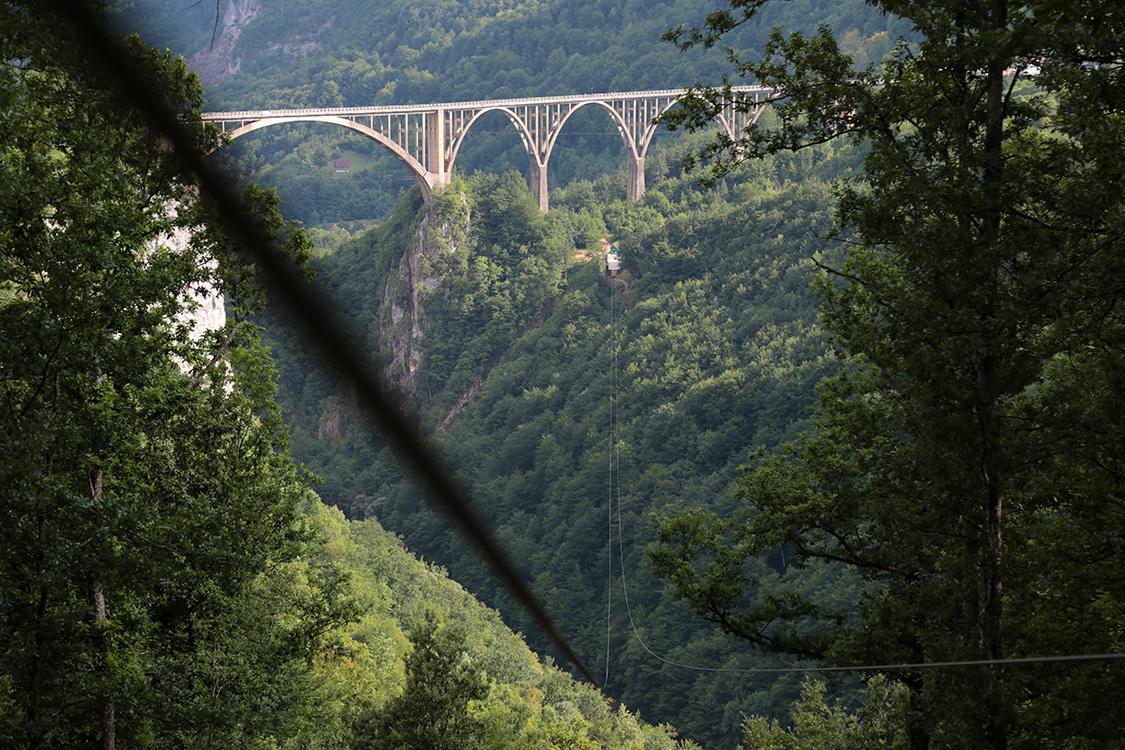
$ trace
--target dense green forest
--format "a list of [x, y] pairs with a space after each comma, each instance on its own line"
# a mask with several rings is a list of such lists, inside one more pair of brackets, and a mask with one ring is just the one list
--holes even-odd
[[[800, 689], [799, 677], [709, 675], [662, 664], [645, 652], [634, 634], [630, 619], [660, 656], [694, 666], [741, 667], [785, 663], [757, 657], [691, 616], [651, 574], [642, 550], [654, 540], [650, 517], [692, 508], [721, 508], [749, 451], [795, 437], [812, 402], [815, 383], [835, 368], [816, 323], [815, 301], [809, 290], [813, 256], [840, 257], [842, 248], [824, 239], [831, 225], [829, 179], [845, 175], [859, 162], [858, 150], [827, 148], [795, 158], [779, 157], [731, 178], [716, 190], [702, 191], [688, 176], [668, 177], [639, 205], [619, 199], [622, 174], [574, 184], [553, 194], [555, 209], [541, 215], [520, 175], [472, 175], [423, 209], [414, 190], [387, 223], [315, 263], [318, 275], [382, 354], [423, 427], [436, 432], [447, 459], [587, 663], [609, 676], [608, 690], [652, 720], [667, 721], [708, 747], [734, 746], [744, 714], [783, 718]], [[550, 648], [460, 541], [403, 477], [391, 457], [349, 414], [347, 390], [333, 384], [295, 341], [264, 325], [281, 374], [280, 394], [297, 455], [322, 478], [319, 494], [354, 518], [373, 517], [401, 534], [409, 549], [446, 565], [456, 579], [499, 608], [540, 648]], [[407, 323], [393, 318], [409, 306], [401, 273], [406, 266], [432, 269]], [[827, 587], [844, 601], [860, 584], [820, 569], [806, 576], [809, 588]], [[613, 279], [605, 276], [603, 236], [615, 236], [627, 270]], [[408, 350], [400, 331], [417, 329]], [[672, 164], [681, 154], [658, 154]]]
[[[278, 188], [289, 215], [314, 226], [311, 234], [340, 248], [316, 269], [398, 380], [423, 426], [444, 432], [452, 464], [479, 470], [465, 481], [550, 606], [561, 611], [586, 660], [606, 669], [606, 604], [622, 601], [621, 581], [606, 586], [610, 531], [605, 518], [612, 379], [622, 381], [621, 425], [640, 488], [624, 487], [638, 501], [621, 524], [633, 535], [625, 573], [637, 575], [637, 603], [674, 613], [665, 643], [708, 643], [697, 665], [753, 659], [708, 626], [701, 629], [651, 576], [643, 554], [653, 513], [709, 506], [734, 490], [735, 470], [752, 448], [796, 435], [812, 400], [813, 384], [833, 367], [816, 328], [809, 257], [840, 250], [820, 240], [830, 229], [830, 181], [854, 168], [859, 155], [823, 154], [776, 161], [706, 192], [678, 174], [685, 147], [666, 134], [645, 162], [650, 195], [641, 206], [625, 203], [624, 150], [607, 117], [583, 110], [567, 126], [549, 172], [554, 211], [540, 217], [525, 194], [526, 155], [506, 120], [482, 121], [458, 158], [465, 208], [454, 199], [436, 206], [433, 222], [465, 236], [426, 235], [458, 249], [422, 260], [441, 284], [414, 298], [407, 281], [390, 284], [417, 229], [408, 178], [394, 161], [327, 128], [271, 128], [230, 148], [232, 170]], [[244, 67], [207, 89], [216, 109], [457, 100], [592, 90], [668, 88], [721, 74], [723, 54], [684, 55], [659, 40], [661, 32], [690, 15], [685, 4], [551, 4], [477, 8], [463, 5], [385, 6], [360, 18], [350, 9], [311, 5], [303, 17], [265, 9], [235, 41]], [[349, 400], [295, 343], [268, 326], [271, 348], [281, 370], [281, 395], [298, 458], [319, 474], [321, 497], [357, 518], [376, 515], [420, 554], [448, 565], [456, 578], [506, 612], [533, 639], [533, 629], [402, 476], [389, 456], [349, 420]], [[798, 693], [800, 678], [732, 679], [663, 668], [639, 651], [608, 669], [614, 695], [702, 741], [729, 747], [739, 739], [742, 712], [782, 719]], [[859, 60], [878, 59], [905, 28], [857, 3], [830, 8]], [[758, 47], [773, 24], [787, 23], [811, 30], [829, 9], [800, 4], [778, 7], [740, 32], [747, 45]], [[601, 239], [613, 235], [629, 260], [622, 286], [606, 286], [600, 266]], [[319, 31], [315, 50], [301, 58], [279, 52], [278, 39], [302, 37], [292, 20]], [[418, 303], [425, 342], [411, 350], [402, 326], [389, 320]], [[623, 609], [616, 607], [610, 640], [617, 655], [633, 640]], [[389, 219], [373, 233], [348, 244], [345, 233], [385, 214]], [[338, 155], [349, 157], [354, 171], [338, 176], [326, 166]], [[618, 344], [623, 371], [615, 377], [608, 368]], [[621, 308], [620, 325], [611, 332], [612, 304]], [[575, 263], [575, 250], [593, 254], [592, 262]], [[669, 689], [651, 690], [651, 673]]]
[[[1116, 230], [1121, 215], [1116, 104], [1122, 53], [1110, 20], [1092, 23], [1048, 6], [933, 9], [912, 4], [872, 4], [874, 9], [909, 16], [915, 36], [874, 69], [854, 49], [888, 51], [870, 28], [776, 35], [758, 44], [740, 38], [777, 5], [733, 2], [730, 15], [714, 14], [684, 48], [734, 45], [730, 71], [795, 93], [729, 150], [702, 148], [716, 191], [707, 194], [669, 172], [640, 206], [627, 206], [610, 189], [614, 175], [556, 185], [553, 215], [538, 219], [494, 178], [466, 177], [464, 206], [439, 205], [433, 220], [447, 227], [474, 216], [453, 243], [478, 259], [412, 279], [427, 289], [405, 302], [401, 261], [377, 260], [371, 296], [385, 307], [366, 324], [422, 424], [437, 432], [454, 467], [587, 656], [605, 648], [608, 689], [716, 747], [738, 742], [742, 714], [765, 717], [749, 722], [745, 742], [801, 742], [769, 721], [795, 710], [831, 714], [813, 687], [797, 702], [797, 679], [693, 673], [660, 661], [759, 666], [802, 656], [833, 664], [992, 660], [979, 672], [908, 670], [870, 689], [864, 711], [901, 716], [877, 741], [923, 747], [1037, 745], [1053, 732], [1060, 744], [1112, 742], [1121, 730], [1100, 696], [1115, 694], [1122, 673], [1111, 660], [1066, 670], [1004, 667], [1004, 658], [1075, 653], [1045, 624], [1061, 606], [1098, 633], [1082, 650], [1117, 653], [1120, 589], [1115, 573], [1118, 466], [1115, 370], [1119, 338]], [[326, 494], [354, 515], [374, 515], [401, 531], [410, 547], [448, 561], [457, 578], [509, 613], [515, 610], [385, 459], [377, 445], [352, 449], [337, 410], [301, 396], [291, 407], [300, 447], [330, 477]], [[575, 215], [583, 228], [601, 221], [627, 257], [627, 275], [605, 282], [599, 268], [550, 264], [579, 237], [562, 229]], [[342, 252], [320, 268], [354, 285], [361, 272]], [[815, 301], [803, 291], [814, 269], [830, 340], [817, 331]], [[704, 127], [714, 110], [700, 103], [669, 120]], [[648, 556], [687, 608], [669, 602], [668, 589], [648, 577], [643, 549]], [[408, 347], [392, 318], [410, 309], [415, 337]], [[802, 421], [817, 381], [823, 383], [811, 432]], [[828, 339], [848, 366], [837, 374], [823, 353]], [[752, 169], [730, 170], [748, 155], [760, 158]], [[621, 612], [628, 579], [636, 580], [627, 612]], [[772, 281], [761, 297], [756, 272]], [[867, 743], [861, 726], [847, 742]]]
[[[911, 21], [918, 42], [897, 47], [880, 68], [858, 69], [827, 28], [810, 35], [774, 33], [762, 56], [733, 54], [732, 70], [785, 92], [771, 124], [750, 126], [733, 142], [714, 141], [701, 151], [709, 183], [749, 159], [804, 151], [842, 140], [865, 145], [862, 178], [837, 184], [835, 219], [851, 241], [844, 265], [824, 264], [829, 277], [816, 280], [824, 328], [847, 367], [821, 384], [813, 428], [777, 452], [759, 454], [743, 471], [734, 508], [716, 517], [692, 511], [658, 521], [660, 541], [650, 552], [658, 571], [698, 613], [760, 650], [813, 657], [825, 664], [881, 663], [907, 702], [900, 733], [910, 747], [1100, 747], [1120, 744], [1123, 720], [1104, 698], [1122, 690], [1121, 482], [1122, 220], [1125, 216], [1120, 99], [1125, 83], [1121, 8], [1095, 2], [1079, 13], [1047, 3], [918, 3], [872, 2]], [[760, 570], [760, 557], [781, 545], [797, 568], [825, 563], [863, 577], [867, 588], [854, 609], [827, 605], [778, 576]], [[670, 35], [685, 48], [719, 43], [757, 4], [733, 1], [728, 10]], [[690, 128], [707, 127], [723, 92], [704, 92], [669, 118]]]
[[[670, 727], [645, 725], [635, 714], [552, 666], [439, 569], [414, 558], [374, 520], [351, 522], [322, 504], [310, 489], [311, 477], [294, 464], [274, 393], [275, 372], [250, 317], [262, 314], [271, 289], [218, 220], [161, 128], [136, 112], [115, 71], [69, 14], [10, 3], [0, 8], [0, 100], [10, 113], [0, 128], [0, 339], [0, 477], [5, 488], [0, 515], [0, 745], [13, 748], [379, 748], [415, 747], [686, 748]], [[158, 87], [202, 152], [216, 147], [216, 134], [198, 127], [202, 90], [182, 62], [130, 38], [121, 47], [130, 67]], [[303, 232], [277, 214], [277, 196], [249, 186], [240, 209], [272, 234], [296, 267], [305, 266], [312, 249]], [[226, 299], [226, 323], [201, 325], [199, 313], [215, 304], [214, 293]]]
[[[1118, 3], [974, 2], [732, 0], [706, 9], [685, 1], [232, 2], [182, 9], [147, 0], [109, 10], [116, 22], [189, 58], [208, 85], [205, 93], [175, 57], [131, 44], [189, 124], [204, 109], [464, 100], [594, 90], [665, 88], [733, 76], [790, 92], [733, 144], [707, 135], [721, 89], [674, 109], [667, 123], [701, 133], [661, 134], [646, 161], [646, 198], [627, 202], [621, 140], [595, 111], [571, 120], [550, 169], [551, 212], [540, 213], [528, 192], [524, 147], [499, 116], [467, 143], [453, 184], [425, 203], [395, 160], [330, 128], [274, 127], [226, 146], [216, 158], [234, 184], [253, 179], [278, 190], [246, 189], [243, 201], [330, 293], [420, 430], [428, 435], [603, 688], [595, 691], [552, 665], [559, 655], [355, 414], [356, 392], [326, 369], [262, 287], [149, 125], [122, 103], [64, 23], [30, 3], [3, 6], [2, 107], [28, 116], [0, 121], [2, 397], [5, 538], [0, 543], [0, 743], [17, 747], [309, 747], [934, 748], [1111, 747], [1120, 743], [1123, 634], [1121, 356], [1124, 22]], [[203, 285], [225, 294], [227, 325], [198, 336], [184, 318]], [[821, 680], [769, 669], [882, 665]], [[603, 255], [612, 241], [624, 268], [609, 275]], [[200, 149], [213, 148], [215, 133], [196, 128]], [[342, 155], [355, 165], [346, 175], [327, 168]], [[1036, 664], [1036, 656], [1093, 659]]]

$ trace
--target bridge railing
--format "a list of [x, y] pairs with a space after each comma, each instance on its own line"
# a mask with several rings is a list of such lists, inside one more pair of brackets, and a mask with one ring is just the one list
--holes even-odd
[[[559, 103], [596, 102], [615, 101], [684, 95], [688, 89], [670, 89], [636, 92], [613, 92], [485, 100], [428, 104], [383, 105], [360, 107], [295, 108], [246, 111], [207, 112], [201, 118], [206, 121], [249, 120], [270, 117], [303, 116], [352, 116], [379, 115], [464, 109], [474, 109]], [[760, 86], [740, 86], [731, 88], [732, 92], [772, 94], [772, 89]]]

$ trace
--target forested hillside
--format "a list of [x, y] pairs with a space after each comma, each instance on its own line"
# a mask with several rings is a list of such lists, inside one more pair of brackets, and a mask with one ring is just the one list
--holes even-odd
[[313, 748], [391, 748], [400, 746], [455, 749], [475, 746], [501, 748], [549, 747], [687, 749], [693, 745], [677, 741], [673, 727], [648, 725], [625, 706], [611, 704], [595, 687], [578, 681], [535, 653], [502, 622], [498, 613], [482, 605], [436, 565], [423, 563], [403, 548], [400, 540], [373, 520], [351, 522], [310, 494], [302, 509], [319, 534], [317, 549], [309, 561], [321, 576], [336, 575], [347, 581], [348, 602], [359, 615], [355, 620], [324, 635], [311, 677], [305, 682], [307, 710], [282, 738], [294, 750]]
[[[223, 149], [228, 173], [278, 186], [291, 217], [306, 222], [321, 245], [316, 270], [382, 365], [411, 417], [435, 442], [587, 663], [605, 675], [609, 695], [709, 746], [985, 748], [1114, 746], [1123, 729], [1110, 697], [1122, 692], [1121, 341], [1123, 19], [1118, 2], [1095, 0], [1081, 7], [1051, 2], [731, 2], [714, 14], [687, 2], [332, 3], [291, 1], [221, 4], [215, 44], [204, 16], [178, 27], [164, 10], [151, 16], [154, 33], [190, 56], [211, 83], [209, 106], [229, 108], [447, 101], [594, 90], [665, 88], [732, 76], [773, 85], [786, 95], [736, 141], [708, 150], [704, 139], [661, 136], [646, 162], [647, 196], [627, 203], [620, 139], [592, 107], [570, 121], [549, 169], [552, 212], [540, 215], [526, 190], [526, 153], [501, 115], [479, 121], [459, 158], [454, 184], [424, 205], [394, 160], [327, 127], [274, 126]], [[296, 456], [320, 476], [322, 498], [359, 524], [376, 520], [500, 611], [541, 650], [546, 644], [350, 411], [356, 396], [326, 372], [272, 310], [258, 318], [281, 373], [280, 402]], [[716, 671], [793, 665], [799, 658], [829, 665], [869, 664], [865, 694], [858, 675], [833, 682], [843, 708], [796, 675]], [[667, 118], [690, 128], [708, 128], [723, 94], [711, 92]], [[708, 191], [678, 171], [680, 157], [701, 154], [711, 169]], [[349, 726], [382, 734], [402, 704], [388, 700], [384, 714]], [[605, 273], [603, 241], [617, 244], [625, 265], [615, 277]], [[671, 34], [679, 47], [657, 39], [681, 21], [701, 27]], [[341, 155], [356, 166], [345, 175], [326, 168]], [[416, 638], [433, 639], [424, 618]]]
[[[437, 567], [419, 562], [373, 520], [349, 522], [312, 494], [309, 476], [294, 464], [274, 392], [275, 374], [252, 321], [274, 290], [215, 215], [211, 189], [193, 181], [182, 154], [167, 147], [179, 137], [203, 153], [216, 147], [216, 134], [199, 126], [201, 90], [182, 62], [139, 42], [87, 34], [100, 19], [11, 2], [0, 8], [0, 100], [13, 113], [0, 126], [0, 414], [0, 520], [0, 745], [6, 748], [401, 748], [690, 748], [668, 727], [654, 727], [529, 651], [523, 641]], [[278, 215], [276, 196], [251, 186], [229, 202], [266, 231], [296, 270], [304, 270], [311, 247], [301, 230]], [[118, 76], [123, 68], [141, 77], [178, 115], [165, 122], [137, 111], [136, 94]], [[208, 326], [198, 314], [219, 293], [227, 299], [227, 319]]]
[[[714, 747], [734, 747], [744, 713], [783, 718], [798, 691], [799, 679], [724, 677], [660, 665], [634, 639], [623, 595], [636, 606], [635, 620], [660, 654], [699, 666], [748, 665], [753, 658], [672, 601], [643, 558], [653, 514], [722, 506], [750, 449], [797, 435], [818, 380], [830, 370], [809, 287], [812, 254], [840, 252], [821, 240], [830, 227], [829, 181], [854, 167], [858, 154], [825, 153], [767, 163], [706, 192], [679, 175], [677, 160], [687, 152], [666, 134], [645, 162], [649, 196], [641, 206], [625, 203], [624, 149], [608, 118], [587, 107], [570, 120], [550, 165], [553, 212], [541, 217], [526, 193], [526, 155], [506, 119], [481, 120], [458, 158], [466, 204], [457, 193], [440, 204], [426, 236], [455, 250], [428, 254], [426, 276], [442, 283], [415, 296], [401, 271], [418, 227], [408, 175], [379, 149], [326, 127], [276, 126], [229, 147], [229, 170], [278, 188], [289, 216], [308, 223], [323, 252], [336, 251], [316, 268], [386, 363], [424, 428], [441, 433], [448, 457], [586, 660], [609, 675], [610, 691], [654, 721], [667, 721]], [[213, 52], [192, 58], [211, 79], [209, 107], [230, 109], [464, 100], [535, 94], [678, 87], [720, 75], [726, 60], [720, 50], [684, 56], [658, 37], [695, 10], [690, 4], [557, 2], [492, 5], [389, 3], [373, 9], [337, 4], [233, 3], [225, 8]], [[426, 559], [438, 560], [534, 639], [535, 632], [399, 472], [394, 462], [349, 419], [349, 399], [299, 348], [267, 325], [296, 456], [321, 476], [320, 495], [355, 518], [377, 517]], [[739, 32], [739, 42], [756, 49], [773, 25], [834, 22], [863, 62], [889, 50], [896, 23], [857, 2], [824, 6], [804, 2], [777, 6]], [[194, 32], [153, 15], [156, 34], [191, 56], [202, 50], [212, 18], [200, 16]], [[610, 285], [600, 260], [605, 237], [613, 237], [626, 259], [626, 273]], [[609, 508], [611, 450], [620, 471], [621, 518]], [[625, 533], [624, 560], [610, 567], [611, 529]], [[385, 216], [385, 225], [349, 243], [347, 236]], [[424, 340], [411, 350], [406, 328], [419, 323]], [[341, 155], [353, 169], [341, 176], [327, 166]], [[426, 313], [392, 322], [417, 302]]]
[[[380, 352], [426, 431], [436, 432], [448, 460], [587, 663], [610, 678], [607, 689], [650, 720], [671, 722], [689, 737], [715, 747], [734, 747], [743, 713], [780, 717], [797, 694], [797, 678], [717, 676], [666, 665], [645, 653], [632, 628], [662, 657], [702, 667], [768, 664], [692, 618], [650, 574], [642, 549], [654, 539], [650, 518], [691, 508], [721, 509], [750, 450], [794, 437], [804, 422], [816, 382], [835, 368], [816, 325], [812, 256], [838, 257], [840, 247], [823, 239], [830, 228], [828, 179], [848, 174], [860, 154], [826, 149], [797, 158], [777, 158], [733, 177], [713, 192], [700, 190], [689, 177], [668, 177], [639, 206], [617, 198], [623, 174], [575, 184], [554, 194], [555, 209], [540, 215], [519, 175], [477, 175], [455, 186], [427, 210], [408, 197], [386, 224], [316, 263], [319, 277]], [[357, 518], [372, 517], [401, 534], [410, 550], [448, 566], [452, 576], [495, 605], [540, 648], [548, 648], [439, 516], [433, 513], [379, 445], [371, 444], [348, 410], [348, 394], [334, 386], [297, 347], [268, 324], [296, 454], [321, 477], [320, 496]], [[394, 320], [393, 309], [404, 309], [401, 268], [428, 267], [431, 278], [408, 320]], [[817, 571], [807, 583], [845, 601], [856, 585]], [[613, 235], [626, 267], [612, 279], [605, 274], [603, 237]], [[406, 351], [395, 331], [419, 331]], [[678, 154], [664, 153], [656, 159], [674, 162]]]

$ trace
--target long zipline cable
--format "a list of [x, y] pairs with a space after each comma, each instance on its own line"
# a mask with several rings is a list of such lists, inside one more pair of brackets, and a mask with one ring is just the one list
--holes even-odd
[[[611, 374], [611, 394], [609, 409], [609, 437], [607, 497], [607, 580], [605, 678], [603, 686], [608, 685], [610, 673], [612, 626], [613, 556], [613, 511], [614, 467], [613, 438], [615, 419], [614, 411], [615, 407], [614, 388]], [[612, 362], [617, 348], [613, 339], [616, 328], [615, 290], [611, 282], [609, 348]], [[615, 365], [611, 365], [611, 373], [615, 369]]]
[[278, 249], [275, 242], [243, 208], [238, 196], [223, 183], [157, 85], [146, 72], [147, 68], [107, 29], [102, 18], [83, 0], [54, 0], [50, 3], [70, 25], [93, 62], [100, 62], [115, 81], [115, 88], [147, 121], [154, 131], [162, 136], [183, 167], [195, 180], [201, 194], [212, 206], [230, 237], [250, 253], [256, 265], [272, 285], [271, 290], [300, 324], [299, 329], [309, 346], [354, 389], [361, 411], [372, 429], [382, 433], [431, 499], [461, 531], [498, 578], [541, 629], [588, 681], [598, 685], [506, 554], [433, 451], [386, 392], [381, 377], [368, 356], [349, 333], [351, 329], [319, 289], [303, 278]]
[[610, 605], [613, 587], [613, 560], [614, 490], [620, 484], [617, 478], [617, 396], [618, 346], [617, 340], [618, 320], [617, 293], [618, 285], [615, 278], [610, 277], [610, 325], [608, 337], [610, 362], [609, 374], [610, 380], [610, 399], [608, 413], [608, 436], [609, 444], [608, 457], [607, 528], [608, 532], [607, 551], [607, 566], [608, 572], [606, 630], [606, 673], [604, 685], [608, 686], [611, 654], [612, 616]]

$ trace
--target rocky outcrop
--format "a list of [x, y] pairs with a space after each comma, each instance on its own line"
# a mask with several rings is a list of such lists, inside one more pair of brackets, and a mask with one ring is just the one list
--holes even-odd
[[[440, 278], [433, 269], [441, 267], [440, 256], [456, 252], [468, 234], [468, 215], [466, 210], [458, 220], [451, 220], [449, 216], [439, 216], [431, 203], [415, 230], [412, 242], [387, 280], [384, 293], [383, 309], [389, 311], [382, 324], [380, 334], [384, 346], [391, 354], [391, 360], [384, 371], [388, 381], [405, 394], [418, 394], [417, 372], [426, 354], [426, 335], [433, 323], [425, 308], [426, 297], [440, 293], [450, 280]], [[454, 200], [464, 203], [464, 196], [457, 196]]]
[[268, 53], [280, 51], [292, 57], [302, 58], [320, 50], [323, 46], [317, 38], [332, 28], [333, 19], [329, 18], [317, 28], [298, 33], [285, 41], [271, 43], [267, 48]]
[[385, 287], [383, 305], [390, 313], [389, 324], [384, 323], [381, 336], [389, 347], [392, 357], [386, 373], [389, 381], [404, 393], [415, 394], [417, 390], [415, 374], [424, 357], [425, 347], [423, 289], [430, 288], [436, 283], [437, 279], [424, 279], [422, 275], [423, 257], [432, 252], [427, 241], [427, 224], [433, 220], [431, 214], [427, 212], [414, 233], [414, 242], [406, 249], [397, 267], [388, 279]]
[[244, 27], [260, 14], [264, 0], [230, 0], [220, 29], [213, 44], [208, 49], [198, 52], [188, 61], [189, 65], [200, 77], [204, 85], [213, 85], [223, 82], [237, 73], [241, 66], [242, 58], [235, 55], [234, 47]]
[[468, 390], [461, 395], [446, 415], [435, 431], [439, 435], [444, 433], [455, 417], [466, 409], [468, 405], [478, 394], [483, 383], [483, 379], [478, 379]]
[[[186, 324], [192, 339], [197, 340], [209, 331], [222, 328], [226, 323], [225, 306], [223, 296], [216, 290], [208, 286], [186, 290], [186, 308], [178, 315], [177, 323]], [[158, 244], [175, 252], [186, 252], [192, 235], [192, 230], [181, 227], [159, 238]], [[218, 262], [212, 258], [206, 264], [211, 269], [217, 268]]]
[[[200, 338], [206, 331], [221, 329], [226, 325], [225, 303], [222, 295], [213, 289], [208, 288], [205, 293], [192, 292], [191, 296], [196, 305], [193, 309], [191, 317], [192, 334], [193, 338]], [[217, 266], [217, 261], [211, 260], [208, 265]]]
[[246, 45], [236, 49], [238, 41], [245, 27], [262, 13], [265, 0], [229, 0], [226, 12], [213, 44], [193, 55], [189, 61], [190, 67], [195, 70], [205, 85], [217, 85], [239, 73], [245, 55], [255, 56], [281, 52], [292, 57], [305, 57], [320, 50], [322, 45], [318, 38], [332, 28], [333, 22], [332, 18], [313, 24], [313, 19], [302, 19], [290, 25], [293, 30], [286, 38], [271, 41], [265, 48], [246, 50]]

